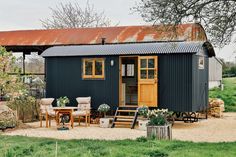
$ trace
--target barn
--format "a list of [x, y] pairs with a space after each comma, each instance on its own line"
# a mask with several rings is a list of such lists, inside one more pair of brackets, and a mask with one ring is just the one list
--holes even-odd
[[167, 108], [172, 111], [179, 112], [195, 112], [207, 109], [208, 99], [208, 73], [209, 57], [216, 56], [212, 45], [208, 42], [198, 42], [151, 42], [143, 43], [121, 44], [93, 45], [71, 46], [55, 46], [44, 51], [41, 55], [45, 58], [46, 78], [47, 85], [46, 90], [47, 97], [52, 97], [57, 98], [63, 96], [68, 96], [71, 101], [70, 106], [76, 106], [76, 97], [92, 96], [92, 108], [95, 109], [102, 103], [107, 103], [114, 109], [119, 106], [126, 106], [133, 105], [141, 106], [145, 105], [151, 107]]
[[209, 59], [209, 89], [220, 87], [222, 87], [222, 65], [223, 65], [222, 61], [219, 60], [221, 59], [214, 57], [210, 58]]

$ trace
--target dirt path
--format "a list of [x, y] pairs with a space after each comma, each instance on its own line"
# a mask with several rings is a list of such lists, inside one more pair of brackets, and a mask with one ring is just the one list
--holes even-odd
[[[236, 113], [225, 113], [223, 118], [220, 119], [216, 118], [210, 118], [207, 120], [202, 120], [199, 122], [194, 123], [190, 123], [176, 122], [173, 128], [173, 139], [181, 140], [185, 141], [204, 142], [217, 142], [232, 141], [236, 141]], [[37, 121], [36, 123], [32, 123], [28, 124], [33, 128], [25, 129], [21, 129], [3, 133], [5, 135], [18, 135], [36, 137], [42, 137], [62, 139], [104, 139], [108, 140], [129, 139], [134, 139], [141, 136], [146, 136], [146, 131], [141, 131], [137, 129], [119, 128], [100, 128], [96, 126], [86, 127], [81, 127], [75, 126], [75, 128], [68, 131], [56, 131], [55, 123], [50, 129], [44, 128], [38, 128], [39, 124]]]

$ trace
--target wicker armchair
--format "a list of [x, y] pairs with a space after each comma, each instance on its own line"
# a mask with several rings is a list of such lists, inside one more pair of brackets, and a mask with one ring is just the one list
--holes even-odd
[[[50, 127], [51, 125], [51, 119], [56, 117], [56, 115], [52, 108], [52, 103], [54, 100], [54, 98], [42, 98], [40, 101], [40, 127], [42, 127], [42, 120], [44, 116], [46, 120], [46, 127]], [[49, 125], [48, 123], [49, 121]]]
[[78, 117], [78, 122], [80, 126], [80, 119], [81, 117], [85, 117], [85, 122], [86, 126], [90, 126], [90, 118], [91, 102], [91, 97], [80, 97], [76, 98], [76, 99], [78, 103], [78, 110], [72, 113], [73, 117], [77, 117], [76, 118]]

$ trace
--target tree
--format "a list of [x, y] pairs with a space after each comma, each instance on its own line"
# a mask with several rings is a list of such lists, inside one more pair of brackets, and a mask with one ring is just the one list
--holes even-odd
[[152, 22], [156, 25], [157, 24], [162, 24], [166, 26], [174, 25], [175, 26], [182, 23], [191, 22], [197, 21], [203, 26], [207, 33], [210, 41], [216, 46], [221, 47], [227, 44], [232, 40], [232, 36], [235, 31], [236, 25], [236, 10], [235, 8], [236, 4], [236, 0], [141, 0], [141, 2], [137, 3], [133, 10], [137, 12], [142, 16], [144, 20], [148, 22]]
[[69, 2], [65, 4], [61, 3], [54, 8], [50, 8], [52, 15], [50, 19], [46, 18], [48, 19], [41, 20], [42, 24], [43, 27], [47, 29], [66, 28], [75, 28], [94, 27], [102, 27], [109, 26], [111, 23], [110, 19], [105, 16], [103, 12], [98, 12], [94, 9], [94, 5], [90, 5], [88, 0], [84, 9], [81, 8], [79, 3], [78, 2], [74, 2], [74, 3]]
[[[21, 80], [20, 74], [20, 70], [15, 65], [15, 58], [12, 54], [11, 52], [7, 52], [5, 48], [1, 47], [0, 48], [0, 84], [1, 98], [7, 96], [18, 96], [20, 92], [20, 90], [24, 90], [25, 88], [25, 87]], [[12, 72], [18, 74], [16, 75], [10, 75], [9, 72]]]

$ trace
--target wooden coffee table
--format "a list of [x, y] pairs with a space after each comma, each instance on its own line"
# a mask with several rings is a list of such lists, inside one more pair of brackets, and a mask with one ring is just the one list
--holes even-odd
[[55, 110], [56, 115], [57, 127], [60, 123], [59, 121], [60, 117], [58, 116], [68, 114], [70, 118], [70, 125], [73, 129], [74, 125], [74, 122], [72, 114], [73, 113], [75, 109], [79, 109], [76, 107], [53, 107], [54, 112]]

